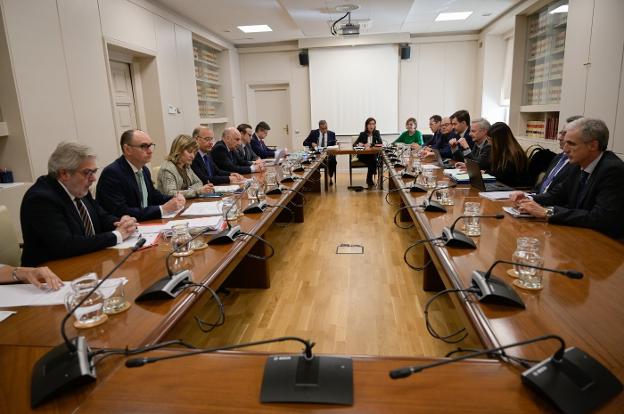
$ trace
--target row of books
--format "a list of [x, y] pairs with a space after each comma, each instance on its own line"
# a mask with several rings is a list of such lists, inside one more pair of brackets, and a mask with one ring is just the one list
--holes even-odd
[[556, 139], [557, 137], [559, 118], [558, 114], [549, 116], [544, 120], [537, 120], [527, 121], [526, 130], [526, 136], [530, 138], [552, 139]]

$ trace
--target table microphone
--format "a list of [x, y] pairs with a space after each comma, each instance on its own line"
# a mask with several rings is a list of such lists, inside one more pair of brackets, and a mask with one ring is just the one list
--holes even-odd
[[[230, 224], [229, 215], [231, 209], [236, 205], [236, 201], [241, 198], [244, 192], [243, 190], [238, 196], [232, 205], [230, 206], [225, 214], [225, 219], [227, 228], [213, 236], [208, 242], [209, 245], [217, 245], [230, 244], [234, 242], [237, 236], [240, 232], [240, 225], [233, 226]], [[249, 186], [247, 184], [246, 188]]]
[[486, 272], [474, 271], [470, 283], [480, 291], [475, 293], [479, 301], [486, 303], [493, 303], [512, 306], [516, 307], [525, 308], [525, 304], [516, 292], [511, 286], [501, 279], [492, 275], [492, 271], [495, 266], [500, 263], [505, 263], [530, 268], [548, 271], [564, 275], [572, 279], [579, 279], [583, 278], [583, 273], [578, 271], [570, 270], [562, 270], [554, 269], [517, 262], [504, 260], [496, 260]]
[[438, 191], [444, 189], [453, 188], [457, 186], [457, 184], [450, 184], [446, 186], [435, 187], [432, 191], [427, 200], [423, 203], [424, 211], [439, 212], [447, 212], [446, 208], [436, 201], [432, 199], [433, 195]]
[[474, 216], [462, 215], [456, 218], [456, 219], [452, 224], [450, 228], [444, 226], [442, 233], [442, 238], [445, 242], [445, 246], [461, 248], [467, 248], [476, 249], [476, 245], [472, 239], [464, 233], [458, 230], [455, 230], [455, 227], [458, 221], [463, 218], [473, 217], [482, 218], [490, 218], [503, 219], [504, 215], [502, 213], [498, 213], [493, 215], [478, 215]]
[[281, 402], [291, 403], [296, 402], [353, 405], [353, 370], [351, 357], [324, 356], [316, 355], [312, 353], [313, 342], [296, 337], [280, 337], [265, 340], [191, 351], [150, 358], [149, 357], [130, 359], [125, 362], [126, 367], [135, 368], [159, 361], [246, 347], [277, 342], [296, 341], [303, 343], [305, 347], [302, 353], [298, 355], [268, 355], [264, 370], [260, 399], [262, 403]]
[[170, 259], [173, 254], [180, 251], [180, 249], [187, 246], [193, 241], [207, 232], [214, 230], [214, 226], [207, 226], [200, 229], [200, 231], [190, 239], [170, 251], [165, 258], [165, 263], [167, 274], [147, 288], [136, 297], [135, 302], [140, 302], [150, 300], [163, 300], [172, 299], [178, 296], [186, 285], [192, 282], [192, 275], [191, 271], [187, 269], [174, 273], [170, 266]]
[[577, 347], [565, 348], [564, 339], [557, 335], [545, 335], [535, 338], [481, 351], [476, 351], [457, 358], [440, 361], [426, 365], [405, 367], [390, 371], [389, 375], [393, 379], [404, 378], [427, 369], [464, 360], [514, 347], [526, 345], [546, 340], [553, 339], [559, 341], [560, 346], [554, 355], [532, 366], [521, 374], [522, 382], [552, 404], [561, 412], [571, 414], [589, 413], [620, 393], [623, 388], [622, 383], [604, 365]]
[[107, 274], [74, 306], [67, 312], [61, 323], [61, 332], [64, 342], [48, 352], [37, 361], [33, 367], [31, 383], [31, 407], [35, 408], [44, 402], [79, 386], [95, 381], [96, 377], [96, 370], [91, 360], [90, 349], [84, 336], [78, 336], [70, 340], [66, 335], [65, 328], [67, 321], [74, 313], [130, 256], [145, 244], [146, 239], [140, 237], [128, 253]]

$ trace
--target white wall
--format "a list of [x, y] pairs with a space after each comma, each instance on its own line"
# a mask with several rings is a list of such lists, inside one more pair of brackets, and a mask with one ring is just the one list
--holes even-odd
[[399, 131], [404, 130], [405, 120], [410, 117], [416, 117], [418, 124], [418, 129], [425, 133], [431, 133], [428, 127], [428, 120], [431, 115], [438, 114], [442, 116], [449, 116], [457, 110], [462, 109], [468, 110], [471, 115], [477, 111], [477, 90], [476, 86], [477, 76], [477, 40], [454, 40], [450, 37], [439, 37], [411, 43], [411, 55], [409, 60], [401, 60], [399, 83]]
[[[0, 54], [4, 66], [10, 62], [10, 70], [0, 71], [0, 85], [4, 91], [0, 100], [3, 115], [9, 127], [10, 135], [0, 139], [0, 164], [14, 170], [17, 181], [30, 181], [47, 172], [47, 158], [61, 140], [72, 140], [87, 143], [98, 153], [98, 166], [103, 167], [119, 155], [109, 83], [106, 42], [140, 54], [155, 56], [155, 61], [145, 63], [149, 89], [143, 92], [156, 106], [157, 116], [148, 116], [148, 131], [154, 130], [160, 159], [177, 134], [190, 132], [199, 122], [192, 53], [192, 32], [235, 55], [237, 49], [184, 18], [145, 0], [0, 0], [3, 21]], [[224, 93], [231, 112], [241, 113], [240, 105], [234, 102], [234, 93], [229, 89]], [[178, 108], [180, 113], [168, 114], [168, 104]], [[231, 58], [232, 65], [238, 65], [236, 58]], [[230, 87], [239, 81], [229, 81]]]

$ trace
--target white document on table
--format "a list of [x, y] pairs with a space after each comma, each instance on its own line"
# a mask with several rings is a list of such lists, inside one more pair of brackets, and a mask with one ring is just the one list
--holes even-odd
[[214, 186], [214, 191], [217, 193], [232, 193], [240, 190], [240, 186], [238, 185], [222, 185], [218, 186]]
[[14, 311], [0, 311], [0, 322], [1, 322], [14, 314], [18, 313]]
[[213, 202], [200, 202], [192, 203], [180, 216], [218, 216], [222, 215], [222, 201], [217, 201]]
[[479, 196], [486, 199], [494, 201], [501, 200], [508, 200], [510, 196], [513, 191], [492, 191], [490, 192], [479, 192]]
[[[69, 282], [64, 282], [64, 284], [58, 291], [44, 290], [40, 289], [31, 284], [0, 285], [0, 307], [33, 306], [40, 306], [63, 305], [65, 302], [65, 298], [72, 290], [71, 286]], [[128, 282], [126, 277], [107, 279], [99, 289], [106, 298], [114, 292], [111, 288], [117, 286], [119, 280], [123, 280], [124, 284]]]
[[132, 248], [141, 237], [145, 239], [146, 241], [142, 247], [143, 248], [149, 247], [155, 244], [159, 238], [160, 232], [156, 232], [142, 233], [135, 232], [132, 236], [120, 243], [114, 246], [108, 247], [111, 249], [125, 249]]

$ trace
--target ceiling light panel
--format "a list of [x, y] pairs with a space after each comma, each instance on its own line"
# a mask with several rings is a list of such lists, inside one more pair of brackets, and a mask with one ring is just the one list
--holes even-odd
[[239, 30], [240, 30], [245, 33], [253, 33], [266, 32], [270, 32], [273, 30], [267, 25], [250, 25], [246, 26], [237, 26]]
[[457, 21], [466, 20], [472, 13], [473, 15], [473, 11], [464, 11], [460, 12], [447, 12], [439, 13], [435, 20], [436, 21]]

